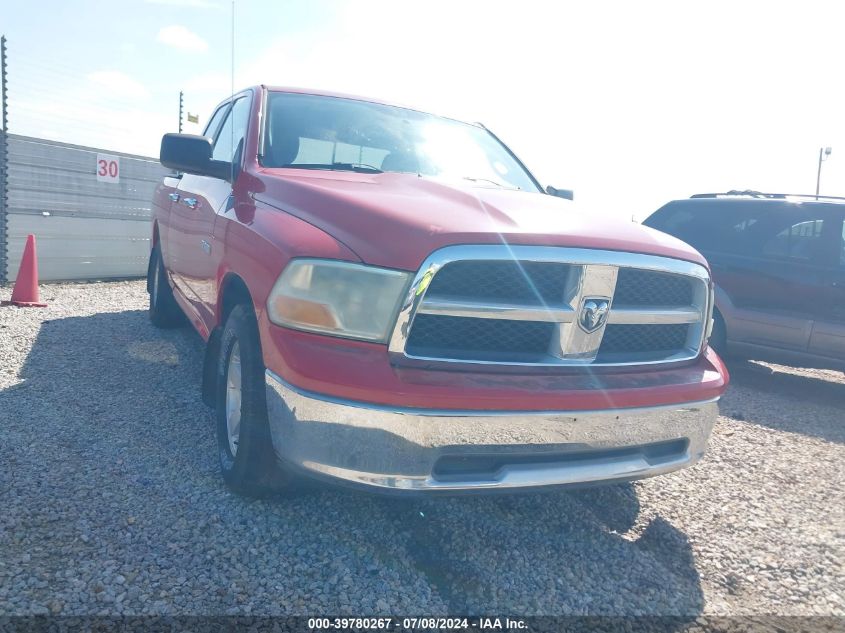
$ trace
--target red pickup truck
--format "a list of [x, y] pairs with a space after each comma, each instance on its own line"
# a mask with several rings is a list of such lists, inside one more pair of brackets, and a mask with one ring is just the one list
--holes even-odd
[[159, 327], [175, 326], [187, 319], [207, 342], [202, 391], [204, 400], [215, 408], [220, 465], [227, 484], [246, 493], [274, 485], [291, 485], [303, 474], [371, 489], [426, 493], [528, 488], [627, 480], [668, 472], [695, 463], [703, 454], [729, 376], [717, 355], [708, 347], [714, 294], [706, 261], [684, 242], [643, 226], [582, 215], [570, 207], [571, 192], [542, 187], [514, 154], [485, 127], [371, 100], [315, 91], [257, 86], [235, 94], [216, 109], [202, 136], [167, 134], [161, 142], [161, 163], [177, 172], [165, 178], [155, 193], [148, 283], [151, 321]]

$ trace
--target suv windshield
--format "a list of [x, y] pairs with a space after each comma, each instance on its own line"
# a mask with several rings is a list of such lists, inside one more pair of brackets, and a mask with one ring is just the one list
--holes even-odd
[[306, 169], [334, 169], [369, 172], [400, 172], [466, 180], [480, 185], [536, 192], [540, 190], [530, 175], [498, 140], [482, 127], [413, 110], [352, 99], [292, 93], [272, 92], [268, 96], [268, 120], [262, 164], [268, 167], [296, 167]]

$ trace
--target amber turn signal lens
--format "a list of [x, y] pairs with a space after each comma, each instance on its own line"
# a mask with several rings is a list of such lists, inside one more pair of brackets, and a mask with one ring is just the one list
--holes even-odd
[[401, 299], [410, 279], [410, 273], [343, 261], [301, 258], [288, 263], [274, 285], [267, 299], [268, 318], [273, 323], [280, 326], [362, 340], [386, 342], [389, 330], [394, 324]]
[[288, 321], [303, 324], [334, 330], [340, 328], [340, 324], [327, 306], [323, 304], [289, 296], [277, 296], [274, 300], [275, 313], [280, 317]]

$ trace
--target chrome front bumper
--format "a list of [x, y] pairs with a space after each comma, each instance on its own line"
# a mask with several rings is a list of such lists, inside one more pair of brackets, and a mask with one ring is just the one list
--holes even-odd
[[504, 412], [401, 409], [340, 400], [298, 390], [268, 370], [266, 376], [266, 390], [272, 439], [277, 456], [283, 464], [318, 475], [373, 488], [413, 491], [458, 491], [488, 489], [509, 489], [630, 480], [666, 473], [694, 464], [703, 454], [718, 411], [716, 400], [660, 407], [585, 411]]

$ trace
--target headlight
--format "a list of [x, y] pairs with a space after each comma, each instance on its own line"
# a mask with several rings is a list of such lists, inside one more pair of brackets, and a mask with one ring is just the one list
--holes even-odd
[[268, 299], [268, 316], [273, 323], [293, 328], [351, 338], [385, 342], [395, 321], [401, 299], [409, 281], [410, 273], [339, 261], [312, 259], [297, 259], [290, 262], [274, 285]]

